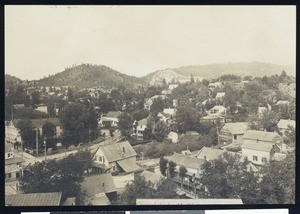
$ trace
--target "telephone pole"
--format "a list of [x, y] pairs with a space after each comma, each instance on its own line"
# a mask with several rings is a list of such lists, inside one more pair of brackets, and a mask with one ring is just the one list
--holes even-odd
[[36, 128], [36, 153], [38, 156], [38, 128]]

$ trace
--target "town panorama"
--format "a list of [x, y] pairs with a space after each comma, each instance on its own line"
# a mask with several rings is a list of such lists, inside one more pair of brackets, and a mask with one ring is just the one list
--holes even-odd
[[[286, 67], [256, 62], [231, 64], [236, 69], [242, 66], [241, 70], [249, 69], [248, 74], [228, 72], [229, 64], [219, 64], [217, 76], [204, 77], [187, 68], [161, 70], [140, 78], [125, 75], [105, 66], [86, 63], [70, 66], [62, 72], [36, 80], [29, 81], [5, 74], [5, 206], [139, 205], [214, 204], [276, 204], [295, 203], [295, 77], [286, 72]], [[226, 67], [225, 74], [222, 66]]]

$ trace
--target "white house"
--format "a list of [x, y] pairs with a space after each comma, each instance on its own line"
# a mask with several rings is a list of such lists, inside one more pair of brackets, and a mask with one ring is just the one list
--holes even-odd
[[259, 142], [261, 141], [256, 142], [250, 141], [245, 141], [242, 145], [242, 155], [246, 156], [248, 159], [250, 161], [255, 164], [259, 165], [263, 165], [267, 163], [271, 158], [271, 156], [275, 153], [280, 151], [276, 144], [269, 143], [265, 142]]
[[16, 157], [14, 156], [12, 144], [8, 143], [5, 143], [5, 180], [15, 180], [21, 177], [22, 175], [22, 158], [20, 157]]
[[225, 96], [225, 92], [219, 92], [218, 94], [217, 92], [215, 99], [218, 100], [223, 100]]
[[174, 132], [171, 131], [168, 135], [168, 139], [170, 139], [173, 143], [177, 143], [179, 139], [179, 137], [178, 133]]
[[100, 146], [92, 157], [94, 170], [97, 173], [101, 173], [112, 172], [110, 173], [119, 172], [124, 172], [128, 173], [136, 171], [140, 169], [140, 168], [136, 163], [136, 157], [137, 155], [135, 151], [128, 141], [124, 141], [124, 142], [117, 143]]
[[133, 124], [133, 133], [136, 135], [138, 139], [143, 139], [145, 129], [147, 128], [147, 123], [148, 119], [146, 118], [142, 119], [138, 121], [135, 121]]
[[288, 128], [290, 126], [294, 128], [295, 128], [296, 124], [295, 120], [288, 120], [282, 119], [278, 122], [277, 126], [279, 130], [283, 135]]
[[112, 127], [117, 127], [119, 119], [118, 120], [118, 116], [123, 112], [119, 111], [109, 111], [106, 116], [101, 117], [100, 121], [99, 122], [100, 125], [105, 126], [110, 125]]

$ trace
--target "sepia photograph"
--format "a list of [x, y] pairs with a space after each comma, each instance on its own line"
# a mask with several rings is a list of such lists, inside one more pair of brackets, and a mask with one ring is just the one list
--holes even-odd
[[[4, 9], [5, 83], [5, 206], [125, 206], [228, 205], [271, 204], [295, 204], [295, 161], [296, 62], [296, 6], [281, 5], [239, 6], [189, 6], [47, 5], [6, 5]], [[204, 211], [208, 214], [228, 214], [249, 213], [235, 210], [224, 211]], [[147, 211], [133, 211], [134, 214], [151, 213]], [[192, 214], [205, 212], [185, 211]]]

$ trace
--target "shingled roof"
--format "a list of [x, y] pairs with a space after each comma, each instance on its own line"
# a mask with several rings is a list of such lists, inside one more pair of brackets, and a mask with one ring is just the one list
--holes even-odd
[[86, 191], [86, 194], [89, 196], [94, 196], [97, 194], [101, 193], [105, 193], [116, 192], [117, 190], [113, 179], [111, 174], [96, 174], [98, 175], [87, 176], [82, 183], [82, 190]]
[[245, 141], [242, 145], [242, 149], [249, 149], [254, 150], [267, 152], [271, 152], [271, 150], [277, 145], [270, 143], [261, 142]]
[[248, 126], [247, 123], [239, 122], [241, 123], [236, 122], [238, 123], [225, 123], [223, 127], [224, 127], [224, 126], [228, 128], [229, 131], [233, 134], [244, 134], [247, 130]]
[[275, 139], [273, 138], [279, 137], [278, 133], [274, 132], [259, 131], [255, 130], [249, 130], [244, 134], [243, 139], [247, 140], [247, 139], [263, 141], [267, 141], [271, 142]]
[[108, 162], [112, 162], [128, 158], [133, 157], [137, 155], [135, 151], [128, 141], [124, 141], [124, 142], [117, 143], [100, 146], [95, 154], [97, 154], [98, 150], [101, 150], [104, 154]]
[[52, 193], [32, 193], [26, 194], [6, 195], [5, 198], [5, 205], [8, 206], [59, 206], [61, 201], [62, 193], [63, 192], [54, 192]]
[[204, 162], [205, 161], [195, 157], [191, 157], [189, 156], [178, 154], [179, 153], [174, 153], [171, 157], [167, 157], [168, 160], [171, 161], [175, 162], [176, 164], [181, 166], [185, 166], [186, 168], [199, 169], [200, 167]]

